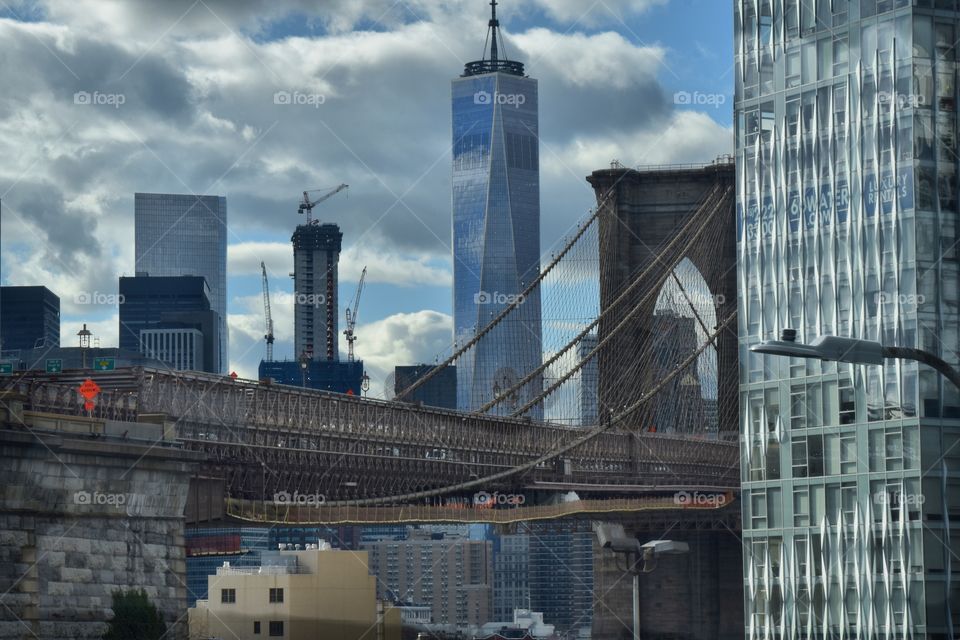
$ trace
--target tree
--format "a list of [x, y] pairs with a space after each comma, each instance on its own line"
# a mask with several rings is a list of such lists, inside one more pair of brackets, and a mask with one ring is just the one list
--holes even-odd
[[145, 591], [141, 589], [124, 592], [120, 590], [114, 591], [112, 595], [112, 607], [114, 615], [102, 640], [160, 640], [166, 634], [166, 625], [157, 607], [150, 602]]

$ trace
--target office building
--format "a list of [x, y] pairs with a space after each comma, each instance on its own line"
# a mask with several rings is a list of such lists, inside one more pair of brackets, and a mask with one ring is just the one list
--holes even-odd
[[741, 459], [746, 626], [749, 637], [821, 638], [828, 637], [953, 638], [960, 627], [960, 590], [957, 542], [960, 538], [960, 481], [953, 470], [960, 466], [960, 401], [957, 390], [929, 368], [889, 359], [879, 367], [757, 355], [747, 349], [759, 341], [778, 338], [784, 328], [796, 329], [800, 343], [830, 334], [928, 350], [957, 367], [960, 305], [957, 188], [957, 46], [960, 12], [954, 1], [834, 0], [828, 3], [741, 0], [735, 3], [737, 204], [742, 455]]
[[135, 277], [121, 277], [119, 281], [120, 302], [119, 309], [119, 342], [122, 349], [141, 352], [148, 357], [162, 361], [170, 368], [220, 373], [219, 348], [219, 330], [221, 325], [218, 315], [211, 307], [211, 290], [205, 278], [198, 276], [155, 277], [149, 274], [141, 274]]
[[363, 361], [332, 361], [316, 359], [308, 359], [300, 361], [287, 360], [283, 361], [261, 361], [258, 369], [260, 380], [270, 380], [274, 383], [359, 396], [365, 387]]
[[1, 286], [0, 291], [0, 352], [41, 347], [58, 347], [60, 343], [60, 298], [45, 287], [41, 286]]
[[301, 550], [286, 549], [261, 553], [261, 566], [237, 567], [225, 561], [209, 579], [210, 598], [197, 601], [195, 607], [188, 610], [190, 638], [235, 638], [239, 640], [256, 640], [263, 637], [279, 637], [291, 639], [337, 638], [343, 640], [400, 639], [401, 621], [400, 611], [386, 606], [377, 600], [375, 578], [368, 573], [367, 552], [339, 551], [322, 541]]
[[594, 572], [593, 549], [595, 535], [589, 521], [573, 520], [556, 520], [528, 523], [524, 529], [529, 535], [529, 561], [528, 586], [530, 598], [529, 605], [522, 605], [542, 613], [544, 618], [556, 626], [557, 630], [575, 635], [581, 629], [588, 630], [592, 628], [594, 592]]
[[[718, 426], [707, 422], [707, 403], [704, 397], [697, 366], [691, 366], [665, 386], [652, 404], [649, 428], [660, 433], [715, 434]], [[654, 343], [652, 368], [656, 379], [662, 380], [697, 351], [700, 345], [695, 326], [696, 320], [693, 316], [685, 316], [669, 310], [662, 310], [654, 313], [651, 324]]]
[[227, 246], [227, 206], [225, 197], [175, 194], [135, 193], [135, 274], [148, 274], [153, 277], [188, 276], [204, 277], [209, 287], [210, 308], [217, 313], [218, 320], [216, 353], [213, 361], [217, 372], [224, 373], [228, 365], [227, 288], [226, 272]]
[[[539, 160], [538, 153], [538, 82], [524, 74], [524, 64], [501, 57], [503, 43], [496, 17], [496, 3], [492, 3], [494, 12], [487, 37], [491, 47], [482, 60], [467, 63], [463, 75], [452, 82], [453, 158], [452, 186], [455, 342], [463, 345], [515, 300], [539, 274], [540, 240]], [[457, 376], [458, 409], [476, 410], [494, 397], [496, 391], [509, 388], [542, 363], [541, 303], [539, 288], [527, 296], [512, 314], [458, 361]], [[542, 391], [541, 377], [491, 411], [508, 415]], [[526, 414], [535, 419], [543, 416], [540, 408]]]
[[530, 601], [529, 576], [530, 536], [524, 533], [498, 535], [493, 539], [494, 561], [493, 610], [492, 621], [512, 621], [514, 610], [528, 606]]
[[431, 608], [433, 623], [450, 627], [462, 628], [468, 625], [480, 626], [490, 620], [492, 600], [492, 550], [490, 541], [474, 541], [464, 537], [449, 538], [440, 533], [431, 534], [429, 530], [411, 529], [407, 540], [385, 540], [363, 543], [362, 548], [370, 552], [370, 568], [376, 577], [381, 600], [404, 602]]
[[[455, 366], [447, 366], [428, 381], [403, 398], [402, 401], [433, 407], [456, 410], [457, 406], [457, 375]], [[397, 394], [408, 388], [422, 378], [434, 371], [435, 366], [422, 364], [409, 366], [395, 366], [394, 381], [394, 393]]]
[[295, 306], [294, 312], [295, 330], [294, 345], [296, 359], [304, 355], [312, 359], [330, 362], [339, 361], [338, 302], [338, 267], [343, 235], [336, 224], [321, 224], [314, 222], [298, 226], [293, 234]]
[[203, 347], [204, 343], [202, 332], [196, 329], [186, 328], [166, 329], [141, 330], [140, 335], [142, 353], [150, 357], [158, 359], [174, 369], [199, 371], [204, 370], [205, 366]]
[[[598, 408], [598, 356], [594, 356], [583, 365], [578, 373], [579, 385], [577, 392], [578, 413], [580, 426], [594, 426], [598, 424], [599, 413]], [[578, 362], [583, 362], [592, 351], [598, 346], [599, 339], [596, 333], [590, 333], [582, 337], [576, 348], [576, 357]]]

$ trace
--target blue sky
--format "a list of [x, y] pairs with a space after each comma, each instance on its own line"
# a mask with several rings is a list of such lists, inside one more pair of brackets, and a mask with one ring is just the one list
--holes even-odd
[[[62, 341], [71, 345], [80, 322], [91, 324], [105, 345], [116, 343], [116, 308], [75, 305], [80, 292], [116, 292], [118, 275], [133, 273], [133, 192], [144, 191], [226, 195], [229, 210], [231, 367], [251, 377], [263, 352], [259, 262], [266, 261], [275, 297], [292, 291], [290, 234], [298, 221], [296, 206], [301, 190], [350, 183], [351, 189], [321, 205], [314, 215], [344, 228], [340, 311], [353, 295], [361, 267], [368, 265], [368, 282], [360, 307], [357, 350], [376, 381], [394, 365], [433, 360], [450, 342], [450, 165], [449, 82], [482, 50], [489, 7], [484, 0], [355, 1], [178, 0], [149, 4], [108, 0], [53, 0], [14, 3], [0, 11], [0, 36], [8, 56], [0, 71], [0, 83], [9, 88], [0, 97], [0, 283], [49, 285], [62, 299]], [[544, 253], [590, 208], [594, 197], [583, 177], [617, 159], [627, 165], [709, 161], [732, 148], [732, 10], [729, 4], [703, 0], [605, 0], [593, 4], [572, 0], [504, 1], [499, 9], [509, 51], [540, 82], [542, 245]], [[278, 356], [292, 355], [292, 307], [274, 304]], [[272, 99], [277, 90], [323, 96], [321, 105], [276, 105]], [[123, 97], [122, 104], [77, 104], [77, 92]], [[700, 105], [675, 104], [675, 92], [711, 97]]]

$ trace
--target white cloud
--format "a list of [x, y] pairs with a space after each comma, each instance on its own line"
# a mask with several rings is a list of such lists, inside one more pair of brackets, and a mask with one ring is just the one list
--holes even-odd
[[387, 378], [393, 371], [395, 366], [435, 362], [437, 358], [447, 356], [451, 345], [453, 320], [450, 316], [436, 311], [425, 310], [414, 313], [396, 314], [371, 323], [359, 325], [356, 329], [358, 354], [362, 355], [367, 371], [371, 378], [371, 395], [380, 395]]
[[731, 128], [722, 126], [706, 115], [693, 111], [681, 111], [675, 113], [666, 125], [660, 131], [636, 131], [624, 136], [577, 138], [560, 150], [556, 156], [543, 157], [542, 170], [545, 174], [559, 177], [569, 175], [570, 171], [581, 172], [585, 175], [595, 170], [609, 167], [611, 160], [617, 160], [627, 166], [709, 162], [721, 155], [733, 153], [733, 133]]
[[[581, 33], [559, 33], [543, 28], [536, 28], [512, 37], [531, 61], [529, 65], [537, 70], [538, 75], [549, 74], [552, 79], [574, 87], [621, 90], [653, 81], [664, 57], [664, 49], [656, 46], [635, 46], [618, 33], [610, 32], [588, 35]], [[604, 94], [598, 93], [594, 95], [598, 102], [604, 100]]]
[[598, 2], [585, 2], [581, 0], [535, 0], [536, 4], [540, 6], [548, 15], [561, 22], [575, 22], [586, 26], [615, 21], [621, 21], [631, 14], [639, 14], [654, 6], [666, 4], [667, 0], [602, 0]]

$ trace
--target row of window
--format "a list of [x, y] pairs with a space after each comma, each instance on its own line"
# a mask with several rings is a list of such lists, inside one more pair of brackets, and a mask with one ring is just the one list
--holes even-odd
[[[838, 484], [815, 484], [794, 486], [786, 498], [793, 501], [784, 514], [783, 488], [773, 487], [745, 490], [744, 512], [744, 521], [750, 529], [774, 529], [794, 527], [816, 527], [825, 519], [830, 526], [840, 524], [853, 525], [857, 517], [858, 495], [857, 482], [845, 482]], [[919, 521], [925, 500], [920, 491], [920, 481], [916, 479], [896, 480], [881, 480], [871, 481], [869, 499], [872, 506], [872, 518], [875, 522]], [[955, 508], [949, 508], [953, 516], [957, 515]]]
[[[284, 588], [269, 588], [269, 603], [284, 603]], [[221, 602], [231, 604], [236, 603], [236, 588], [223, 588], [221, 591]]]

